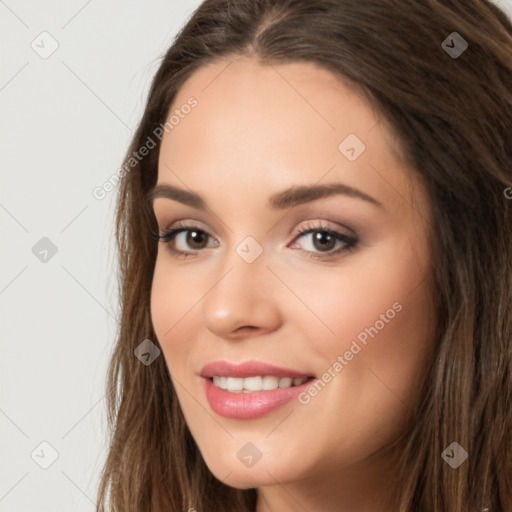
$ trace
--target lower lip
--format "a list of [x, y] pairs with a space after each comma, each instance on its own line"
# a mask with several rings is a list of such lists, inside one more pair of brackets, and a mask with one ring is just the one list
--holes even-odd
[[287, 388], [277, 388], [273, 390], [246, 393], [238, 392], [230, 392], [215, 386], [211, 380], [206, 378], [205, 381], [205, 387], [206, 397], [213, 411], [222, 416], [227, 418], [242, 419], [253, 419], [261, 417], [284, 405], [294, 399], [310, 385], [314, 382], [315, 379], [311, 379], [300, 385]]

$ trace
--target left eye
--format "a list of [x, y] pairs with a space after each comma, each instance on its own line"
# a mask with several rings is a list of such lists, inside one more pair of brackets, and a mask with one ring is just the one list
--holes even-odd
[[[342, 252], [353, 250], [358, 242], [356, 238], [344, 234], [325, 226], [310, 226], [298, 230], [298, 233], [291, 244], [295, 244], [297, 239], [308, 238], [311, 234], [309, 245], [312, 249], [304, 249], [308, 257], [315, 258], [327, 258]], [[171, 253], [177, 256], [184, 257], [196, 256], [201, 250], [207, 248], [209, 239], [213, 240], [213, 248], [219, 244], [205, 231], [197, 226], [189, 226], [187, 227], [179, 227], [173, 228], [164, 233], [158, 235], [157, 240], [164, 242]], [[335, 249], [336, 243], [340, 243], [342, 246]], [[181, 243], [183, 248], [178, 245]]]
[[[358, 241], [352, 237], [339, 232], [328, 227], [318, 226], [299, 230], [299, 234], [295, 239], [309, 238], [309, 246], [311, 250], [305, 249], [307, 253], [312, 252], [312, 256], [323, 256], [325, 252], [325, 256], [329, 256], [345, 250], [352, 250]], [[336, 243], [342, 244], [335, 251]], [[321, 254], [313, 254], [316, 252]], [[314, 235], [310, 237], [309, 235]]]

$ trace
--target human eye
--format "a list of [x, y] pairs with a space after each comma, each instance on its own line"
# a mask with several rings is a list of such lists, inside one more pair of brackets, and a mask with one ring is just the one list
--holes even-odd
[[[354, 251], [358, 243], [358, 239], [338, 231], [328, 226], [319, 224], [302, 226], [297, 231], [297, 235], [294, 239], [293, 244], [300, 239], [310, 239], [309, 245], [310, 249], [304, 249], [308, 258], [319, 260], [332, 259], [342, 253]], [[180, 222], [161, 232], [155, 237], [157, 241], [164, 243], [167, 249], [176, 257], [183, 258], [196, 257], [204, 249], [211, 247], [217, 247], [218, 243], [208, 232], [197, 225]], [[210, 239], [213, 243], [207, 244]]]
[[[294, 240], [310, 238], [309, 246], [314, 250], [305, 250], [307, 258], [321, 260], [332, 259], [341, 254], [347, 252], [352, 252], [357, 247], [358, 239], [354, 237], [340, 232], [328, 226], [320, 225], [307, 225], [298, 229], [298, 234]], [[336, 243], [340, 244], [335, 250]], [[311, 237], [308, 235], [315, 235]]]
[[[161, 232], [156, 236], [156, 240], [165, 244], [166, 248], [175, 256], [181, 258], [196, 257], [200, 251], [208, 246], [208, 239], [215, 240], [203, 229], [197, 225], [190, 225], [180, 222]], [[216, 240], [213, 246], [217, 246]]]

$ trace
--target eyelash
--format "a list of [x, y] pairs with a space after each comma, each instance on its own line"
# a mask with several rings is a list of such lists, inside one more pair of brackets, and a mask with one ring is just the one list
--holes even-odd
[[[296, 236], [293, 241], [306, 235], [311, 233], [318, 232], [325, 233], [346, 244], [335, 250], [326, 253], [309, 251], [305, 251], [308, 258], [315, 260], [324, 260], [331, 259], [341, 253], [348, 252], [352, 252], [356, 247], [358, 243], [357, 239], [339, 232], [327, 226], [323, 226], [321, 225], [309, 225], [299, 228]], [[188, 231], [195, 231], [203, 233], [212, 238], [205, 230], [201, 229], [197, 226], [191, 225], [179, 225], [175, 227], [154, 236], [155, 241], [164, 243], [169, 251], [177, 257], [185, 258], [197, 255], [198, 251], [181, 251], [174, 248], [171, 244], [177, 234]]]

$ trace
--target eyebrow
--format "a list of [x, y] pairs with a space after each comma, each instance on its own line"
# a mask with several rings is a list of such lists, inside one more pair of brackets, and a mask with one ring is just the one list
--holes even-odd
[[[331, 184], [304, 186], [294, 186], [283, 191], [276, 193], [269, 197], [268, 204], [272, 209], [284, 209], [302, 204], [308, 203], [319, 199], [339, 194], [360, 199], [368, 202], [380, 208], [384, 208], [381, 202], [357, 189], [341, 183], [331, 183]], [[182, 189], [169, 184], [159, 184], [150, 190], [146, 196], [149, 205], [152, 206], [155, 199], [160, 198], [165, 198], [177, 201], [181, 203], [204, 211], [208, 209], [207, 204], [201, 196], [193, 192]]]

